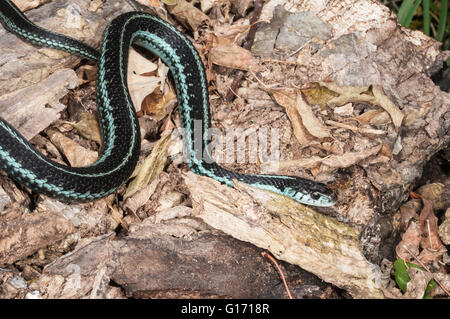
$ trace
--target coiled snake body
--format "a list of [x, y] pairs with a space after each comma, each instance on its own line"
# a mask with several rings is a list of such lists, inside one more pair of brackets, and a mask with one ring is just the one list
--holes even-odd
[[[0, 166], [10, 177], [37, 192], [71, 202], [88, 201], [103, 197], [116, 191], [130, 176], [137, 162], [140, 150], [140, 142], [139, 125], [126, 83], [129, 50], [132, 44], [139, 45], [158, 55], [169, 67], [175, 82], [182, 124], [187, 132], [183, 140], [188, 156], [190, 169], [195, 173], [210, 177], [232, 187], [234, 179], [293, 198], [302, 203], [319, 206], [332, 206], [336, 200], [333, 194], [324, 184], [292, 176], [270, 175], [254, 175], [242, 174], [225, 169], [216, 164], [207, 150], [209, 139], [206, 133], [210, 127], [209, 101], [207, 82], [202, 62], [195, 48], [189, 40], [171, 24], [153, 15], [140, 12], [131, 12], [120, 15], [110, 22], [106, 29], [100, 53], [96, 50], [72, 38], [43, 29], [30, 22], [10, 0], [3, 0], [0, 5], [0, 21], [7, 30], [34, 44], [67, 51], [99, 62], [96, 86], [96, 94], [99, 118], [102, 134], [102, 152], [97, 161], [90, 166], [82, 167], [68, 167], [48, 159], [39, 152], [16, 130], [4, 120], [0, 118]], [[200, 135], [194, 129], [194, 121], [202, 122]]]

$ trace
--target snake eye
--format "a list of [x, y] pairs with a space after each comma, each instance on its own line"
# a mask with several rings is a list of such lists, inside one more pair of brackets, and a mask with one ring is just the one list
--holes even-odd
[[311, 195], [312, 199], [317, 200], [320, 198], [321, 194], [317, 192], [313, 192]]

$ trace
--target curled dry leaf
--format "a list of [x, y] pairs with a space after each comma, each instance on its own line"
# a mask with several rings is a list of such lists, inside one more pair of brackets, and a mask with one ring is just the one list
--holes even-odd
[[329, 130], [315, 115], [312, 110], [310, 105], [306, 103], [302, 96], [301, 92], [297, 92], [296, 101], [295, 105], [302, 119], [304, 125], [307, 129], [310, 134], [318, 138], [322, 138], [331, 137]]
[[378, 86], [374, 86], [372, 87], [372, 91], [374, 98], [374, 102], [388, 112], [393, 122], [395, 127], [398, 129], [401, 125], [403, 120], [404, 114], [399, 109], [382, 91]]
[[[340, 87], [331, 82], [321, 82], [320, 84], [337, 93], [340, 95], [329, 100], [328, 103], [336, 105], [343, 105], [349, 102], [368, 102], [379, 106], [388, 112], [395, 127], [397, 129], [401, 126], [404, 115], [401, 111], [382, 91], [378, 86], [373, 86], [370, 93], [370, 87], [360, 87], [344, 86]], [[376, 113], [373, 112], [365, 116], [371, 118], [369, 119], [375, 121], [375, 117], [380, 116], [382, 117], [376, 119], [376, 123], [384, 123], [386, 119], [382, 113]], [[358, 120], [362, 120], [361, 116]]]
[[314, 139], [314, 137], [318, 138], [331, 137], [328, 128], [324, 126], [314, 114], [310, 106], [303, 99], [300, 91], [291, 89], [283, 89], [281, 90], [277, 90], [272, 92], [277, 103], [285, 107], [285, 108], [294, 130], [294, 134], [303, 147], [311, 143]]
[[310, 84], [308, 88], [302, 88], [301, 91], [303, 93], [306, 100], [309, 104], [319, 105], [321, 108], [326, 106], [326, 105], [330, 99], [334, 98], [339, 96], [339, 94], [331, 90], [324, 86], [322, 86], [318, 83], [315, 82]]
[[214, 26], [214, 35], [219, 38], [224, 38], [233, 40], [233, 41], [237, 38], [243, 35], [250, 27], [249, 25], [232, 25], [219, 23], [215, 25]]
[[[159, 0], [135, 0], [135, 1], [144, 6], [158, 8], [162, 6], [162, 5]], [[170, 1], [172, 0], [165, 0], [161, 2], [168, 4], [167, 5], [175, 4], [176, 2], [176, 0]]]
[[222, 66], [234, 69], [247, 70], [245, 71], [251, 70], [257, 72], [262, 70], [260, 65], [255, 61], [253, 56], [251, 52], [237, 45], [233, 42], [228, 39], [222, 38], [223, 39], [217, 38], [217, 41], [215, 41], [214, 45], [210, 52], [209, 58], [212, 63]]
[[419, 259], [425, 264], [429, 262], [441, 260], [440, 259], [446, 250], [439, 238], [438, 229], [438, 218], [434, 215], [432, 203], [429, 199], [422, 198], [423, 208], [419, 216], [419, 220], [421, 235], [421, 240], [420, 244], [423, 250], [420, 254]]
[[33, 9], [37, 7], [41, 4], [44, 3], [44, 0], [16, 0], [12, 2], [14, 2], [22, 12], [27, 11]]
[[97, 80], [96, 79], [97, 73], [97, 67], [93, 65], [86, 64], [81, 66], [75, 71], [77, 75], [78, 79], [78, 86], [79, 86], [88, 82]]
[[171, 138], [171, 134], [167, 134], [162, 136], [158, 142], [155, 145], [151, 153], [144, 161], [139, 167], [137, 174], [133, 181], [129, 185], [125, 193], [124, 198], [125, 199], [129, 197], [145, 187], [155, 179], [158, 175], [164, 168], [167, 161], [168, 149], [170, 142]]
[[69, 162], [72, 167], [78, 167], [87, 166], [95, 162], [98, 157], [98, 153], [85, 148], [75, 142], [71, 139], [56, 131], [57, 130], [49, 129], [45, 131], [53, 144], [62, 152]]
[[142, 102], [146, 96], [153, 92], [161, 83], [161, 78], [157, 76], [152, 75], [148, 76], [144, 76], [141, 74], [147, 74], [153, 72], [157, 70], [158, 66], [147, 59], [138, 53], [134, 50], [130, 50], [129, 59], [128, 71], [127, 75], [128, 79], [128, 86], [133, 103], [136, 111], [140, 111]]
[[[314, 156], [306, 158], [296, 159], [298, 160], [280, 161], [277, 167], [282, 168], [299, 167], [312, 169], [313, 170], [320, 167], [320, 173], [325, 172], [330, 170], [330, 168], [336, 169], [337, 168], [346, 168], [356, 164], [362, 160], [366, 159], [370, 156], [377, 154], [380, 150], [382, 145], [379, 145], [364, 151], [358, 152], [350, 152], [340, 155], [332, 155], [322, 158], [318, 156]], [[272, 163], [268, 162], [263, 165], [269, 165]], [[312, 171], [314, 175], [318, 175], [313, 171]], [[321, 166], [319, 165], [323, 164], [326, 166]]]
[[185, 27], [196, 32], [204, 22], [209, 20], [210, 18], [192, 4], [184, 0], [178, 0], [175, 5], [167, 5], [168, 10], [176, 19], [178, 21]]
[[411, 220], [418, 219], [418, 214], [420, 210], [421, 206], [421, 201], [417, 199], [412, 199], [407, 202], [401, 205], [399, 210], [398, 221], [398, 229], [402, 232], [406, 231], [407, 228]]
[[160, 182], [157, 178], [151, 182], [147, 185], [142, 188], [126, 199], [123, 205], [123, 208], [130, 212], [131, 212], [136, 215], [137, 210], [145, 204], [150, 198], [155, 191]]
[[212, 8], [213, 8], [216, 2], [216, 0], [200, 0], [200, 4], [201, 10], [202, 12], [206, 12]]
[[335, 168], [346, 168], [358, 163], [360, 161], [378, 153], [382, 146], [381, 144], [368, 149], [363, 151], [357, 152], [349, 152], [342, 155], [332, 155], [324, 159], [323, 159], [322, 163], [330, 167]]
[[100, 145], [102, 144], [100, 128], [96, 114], [85, 112], [80, 115], [80, 121], [74, 124], [71, 124], [84, 138], [95, 141]]
[[416, 257], [419, 253], [420, 235], [420, 228], [417, 222], [411, 221], [406, 231], [401, 235], [402, 239], [396, 247], [396, 253], [398, 257], [406, 261], [411, 261], [415, 258], [410, 254], [413, 253]]
[[177, 97], [175, 93], [169, 90], [164, 95], [160, 89], [156, 89], [144, 99], [142, 103], [142, 110], [145, 115], [150, 115], [152, 119], [159, 121], [163, 119], [167, 115], [171, 112], [177, 101]]
[[433, 209], [436, 210], [443, 210], [447, 208], [450, 204], [450, 188], [445, 186], [443, 183], [432, 183], [421, 186], [416, 192], [424, 198], [432, 201]]
[[367, 124], [371, 123], [372, 119], [376, 117], [378, 115], [384, 111], [379, 110], [371, 109], [373, 110], [369, 110], [355, 117], [349, 118], [355, 120], [362, 124]]
[[368, 87], [341, 86], [339, 86], [333, 82], [320, 82], [320, 85], [325, 87], [330, 90], [338, 94], [338, 95], [328, 100], [328, 104], [340, 106], [350, 102], [373, 102], [373, 96], [365, 92], [368, 92]]
[[386, 131], [368, 128], [358, 127], [355, 126], [342, 123], [329, 120], [326, 120], [325, 123], [332, 126], [346, 129], [350, 130], [354, 132], [357, 132], [365, 134], [382, 135], [386, 134]]

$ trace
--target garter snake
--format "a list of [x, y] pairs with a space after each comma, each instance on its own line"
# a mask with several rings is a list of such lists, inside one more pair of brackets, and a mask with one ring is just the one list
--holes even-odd
[[[9, 0], [2, 0], [0, 6], [0, 21], [6, 29], [25, 40], [37, 45], [67, 51], [98, 62], [98, 69], [96, 85], [96, 95], [99, 121], [102, 134], [102, 151], [97, 161], [89, 166], [81, 167], [69, 167], [51, 160], [39, 152], [16, 130], [4, 120], [0, 118], [0, 166], [11, 178], [37, 192], [69, 202], [83, 202], [103, 197], [116, 191], [130, 176], [137, 162], [140, 151], [140, 133], [138, 121], [126, 83], [128, 56], [131, 45], [138, 45], [157, 55], [168, 65], [175, 83], [182, 126], [188, 134], [183, 135], [184, 150], [188, 152], [189, 166], [192, 171], [203, 176], [207, 176], [232, 187], [235, 179], [257, 187], [284, 195], [306, 204], [320, 206], [332, 206], [336, 200], [334, 194], [323, 184], [293, 176], [271, 175], [253, 175], [237, 173], [223, 168], [213, 161], [208, 149], [210, 121], [208, 88], [204, 68], [198, 53], [191, 42], [171, 24], [151, 14], [140, 12], [131, 12], [123, 14], [113, 19], [106, 28], [100, 52], [89, 46], [67, 36], [43, 29], [33, 23]], [[194, 126], [195, 121], [201, 122], [200, 126]]]

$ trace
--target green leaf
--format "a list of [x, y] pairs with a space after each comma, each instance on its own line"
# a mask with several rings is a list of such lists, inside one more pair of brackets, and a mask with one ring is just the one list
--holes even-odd
[[399, 23], [406, 27], [409, 27], [416, 11], [420, 4], [421, 4], [422, 0], [403, 0], [398, 13], [398, 17]]
[[448, 0], [441, 0], [441, 6], [439, 16], [439, 20], [437, 32], [436, 40], [440, 42], [444, 41], [445, 30], [447, 22], [448, 8]]
[[[407, 272], [407, 268], [416, 268], [420, 270], [425, 271], [423, 267], [413, 263], [407, 262], [400, 258], [398, 258], [394, 263], [394, 274], [396, 282], [398, 286], [404, 294], [407, 290], [407, 283], [411, 280]], [[436, 283], [432, 278], [428, 283], [426, 289], [424, 293], [423, 299], [432, 299], [431, 293], [436, 287]]]
[[431, 292], [435, 289], [437, 285], [433, 278], [431, 279], [427, 285], [426, 289], [424, 293], [423, 299], [432, 299]]
[[403, 259], [399, 258], [394, 262], [394, 274], [395, 280], [398, 286], [402, 291], [404, 294], [407, 290], [407, 283], [411, 280], [407, 272], [407, 267]]
[[431, 14], [430, 10], [431, 0], [423, 0], [423, 28], [424, 32], [426, 35], [430, 35]]

